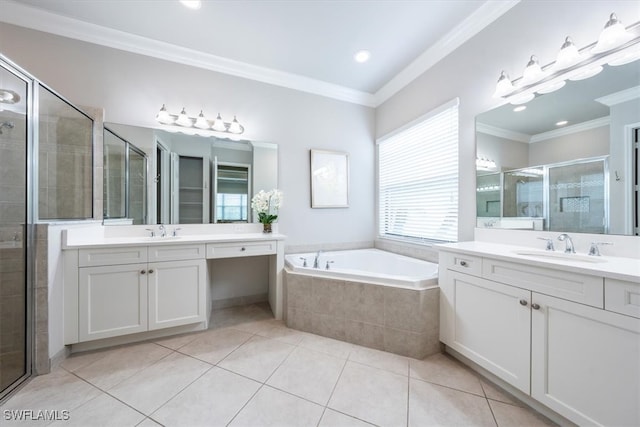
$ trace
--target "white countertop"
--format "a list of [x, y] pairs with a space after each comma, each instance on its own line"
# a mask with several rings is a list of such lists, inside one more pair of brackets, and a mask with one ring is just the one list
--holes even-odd
[[256, 241], [285, 240], [285, 235], [274, 233], [236, 233], [234, 234], [187, 235], [174, 237], [106, 237], [86, 239], [63, 239], [63, 249], [97, 248], [102, 247], [148, 246], [155, 245], [189, 244], [194, 243], [214, 243]]
[[[120, 226], [112, 226], [106, 227], [99, 225], [92, 225], [84, 227], [71, 228], [63, 230], [62, 249], [72, 249], [110, 247], [141, 246], [170, 245], [245, 242], [284, 240], [286, 236], [277, 232], [269, 233], [263, 233], [261, 224], [206, 224], [204, 225], [166, 225], [165, 229], [168, 236], [160, 238], [158, 226], [154, 225]], [[150, 228], [157, 232], [155, 237], [150, 236]], [[171, 236], [175, 230], [178, 236]]]
[[640, 259], [607, 256], [597, 257], [599, 262], [590, 262], [580, 259], [587, 255], [579, 255], [573, 260], [562, 258], [544, 258], [540, 256], [521, 255], [517, 252], [539, 253], [544, 254], [545, 251], [523, 246], [500, 244], [476, 241], [434, 245], [439, 250], [466, 253], [466, 254], [537, 266], [584, 274], [591, 274], [613, 279], [629, 281], [640, 284]]

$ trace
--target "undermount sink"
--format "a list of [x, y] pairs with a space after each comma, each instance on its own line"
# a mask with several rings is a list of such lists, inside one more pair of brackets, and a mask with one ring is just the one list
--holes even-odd
[[568, 253], [551, 251], [529, 250], [518, 250], [514, 252], [516, 255], [549, 259], [563, 260], [579, 262], [595, 263], [606, 263], [607, 259], [602, 257]]
[[181, 239], [181, 236], [169, 236], [161, 237], [155, 236], [153, 237], [149, 237], [141, 238], [142, 241], [153, 242], [158, 242], [178, 240]]

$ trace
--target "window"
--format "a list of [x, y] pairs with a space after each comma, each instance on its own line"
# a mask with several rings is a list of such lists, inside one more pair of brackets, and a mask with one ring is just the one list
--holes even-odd
[[457, 241], [458, 217], [458, 99], [455, 99], [387, 136], [378, 140], [378, 224], [380, 237], [384, 237], [419, 243], [450, 241]]

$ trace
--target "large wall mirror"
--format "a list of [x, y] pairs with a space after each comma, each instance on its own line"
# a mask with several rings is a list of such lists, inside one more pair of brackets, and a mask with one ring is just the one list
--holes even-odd
[[566, 86], [555, 92], [539, 96], [522, 106], [506, 104], [476, 117], [477, 161], [477, 227], [484, 227], [631, 235], [638, 235], [638, 140], [640, 125], [640, 66], [637, 61], [621, 66], [606, 66], [600, 74], [585, 80], [567, 82]]
[[[105, 224], [190, 224], [244, 222], [255, 222], [251, 208], [251, 197], [261, 190], [267, 191], [278, 187], [278, 144], [245, 140], [235, 141], [221, 138], [190, 135], [163, 130], [110, 123], [105, 123], [105, 188], [108, 183], [111, 189], [122, 189], [115, 191], [105, 191]], [[117, 186], [114, 181], [123, 176], [124, 160], [116, 156], [124, 150], [107, 143], [114, 140], [122, 141], [147, 157], [146, 171], [137, 169], [134, 177], [144, 174], [146, 185], [144, 189], [118, 180]], [[122, 205], [121, 192], [132, 200], [142, 197], [147, 201], [144, 214], [135, 210], [135, 217], [126, 214], [127, 210]], [[113, 210], [109, 208], [118, 205], [119, 209]]]

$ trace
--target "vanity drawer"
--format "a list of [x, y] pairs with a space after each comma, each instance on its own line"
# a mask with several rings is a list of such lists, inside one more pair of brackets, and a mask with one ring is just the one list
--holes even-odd
[[79, 249], [79, 267], [102, 266], [124, 264], [147, 263], [148, 250], [146, 246], [134, 246], [132, 247], [98, 248], [84, 249]]
[[150, 246], [148, 255], [149, 259], [149, 262], [162, 261], [173, 261], [195, 259], [205, 259], [205, 244], [193, 245], [180, 245], [170, 244], [168, 245], [164, 245]]
[[564, 271], [484, 258], [482, 276], [487, 279], [531, 290], [540, 293], [604, 309], [604, 278], [597, 276], [593, 276]]
[[440, 262], [444, 261], [445, 268], [456, 271], [461, 272], [480, 277], [482, 273], [482, 258], [470, 255], [455, 253], [448, 253], [441, 252], [442, 256]]
[[613, 279], [605, 278], [605, 310], [640, 318], [640, 283], [634, 283]]
[[213, 243], [207, 244], [206, 253], [206, 258], [223, 258], [248, 256], [269, 255], [276, 253], [276, 241], [263, 241], [265, 242], [225, 243]]

